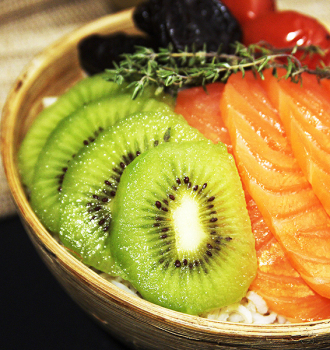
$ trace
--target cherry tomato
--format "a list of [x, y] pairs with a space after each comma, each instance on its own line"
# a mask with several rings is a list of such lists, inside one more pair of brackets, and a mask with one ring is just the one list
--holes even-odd
[[244, 23], [245, 21], [253, 19], [263, 15], [269, 12], [274, 12], [276, 7], [275, 6], [275, 0], [220, 0], [224, 5], [228, 7], [228, 8], [238, 21], [240, 23]]
[[[281, 11], [265, 14], [265, 15], [250, 21], [243, 25], [243, 42], [247, 45], [263, 40], [278, 48], [291, 47], [297, 45], [302, 46], [311, 45], [311, 44], [320, 46], [323, 49], [330, 49], [330, 34], [323, 25], [313, 18], [294, 11]], [[330, 61], [330, 53], [323, 58], [318, 55], [313, 55], [312, 59], [306, 58], [303, 63], [308, 64], [310, 68], [313, 68], [320, 63], [318, 62], [322, 59], [327, 66]], [[301, 58], [301, 52], [296, 55]]]

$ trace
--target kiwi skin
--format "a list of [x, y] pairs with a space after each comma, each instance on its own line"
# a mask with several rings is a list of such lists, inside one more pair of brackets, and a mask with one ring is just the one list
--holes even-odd
[[[133, 161], [124, 171], [113, 204], [113, 217], [110, 228], [109, 244], [113, 257], [125, 276], [146, 300], [171, 309], [191, 314], [199, 314], [240, 301], [245, 295], [256, 274], [257, 264], [254, 239], [248, 214], [241, 182], [232, 156], [228, 154], [225, 146], [221, 144], [215, 145], [207, 141], [167, 143], [150, 150]], [[178, 204], [187, 194], [195, 203], [199, 203], [199, 224], [203, 221], [203, 233], [198, 234], [198, 238], [188, 235], [188, 241], [196, 239], [196, 248], [189, 248], [190, 242], [179, 239], [181, 229], [174, 225], [174, 214]], [[187, 222], [195, 220], [185, 210], [179, 219]], [[186, 246], [182, 246], [181, 242], [185, 242]]]

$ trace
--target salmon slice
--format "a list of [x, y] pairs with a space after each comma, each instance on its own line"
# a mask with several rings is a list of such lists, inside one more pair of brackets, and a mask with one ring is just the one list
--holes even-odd
[[[268, 140], [268, 134], [259, 135], [249, 121], [253, 118], [258, 118], [258, 113], [247, 116], [244, 110], [251, 111], [251, 105], [256, 111], [258, 103], [251, 91], [262, 88], [261, 79], [255, 79], [251, 72], [247, 72], [244, 78], [239, 74], [232, 75], [228, 81], [221, 99], [220, 108], [233, 145], [233, 152], [241, 178], [247, 190], [256, 203], [266, 223], [283, 249], [290, 262], [309, 286], [316, 292], [325, 297], [330, 298], [330, 219], [301, 170], [297, 166], [296, 160], [293, 156], [270, 147]], [[237, 105], [237, 100], [234, 96], [235, 84], [241, 84], [241, 89], [245, 90], [244, 97], [245, 105]], [[265, 106], [271, 103], [265, 90], [261, 100], [265, 102]], [[281, 166], [279, 159], [286, 154], [285, 166]], [[274, 108], [270, 108], [269, 114], [274, 113]], [[288, 162], [291, 158], [291, 166]]]
[[246, 193], [246, 198], [247, 206], [251, 221], [252, 229], [255, 236], [258, 264], [257, 276], [250, 286], [250, 290], [254, 291], [264, 299], [270, 309], [292, 321], [297, 322], [302, 322], [313, 321], [330, 318], [330, 299], [321, 296], [313, 291], [304, 281], [288, 260], [282, 248], [269, 229], [255, 203], [253, 199]]
[[175, 108], [175, 112], [184, 116], [188, 123], [188, 124], [197, 129], [213, 142], [216, 143], [220, 141], [224, 143], [230, 152], [231, 144], [227, 128], [225, 126], [220, 114], [219, 103], [220, 97], [226, 85], [222, 83], [206, 84], [206, 91], [201, 87], [195, 87], [178, 92], [176, 107]]
[[271, 75], [270, 70], [265, 73], [265, 78], [264, 86], [271, 99], [279, 110], [279, 114], [286, 128], [289, 139], [291, 143], [293, 152], [300, 166], [326, 211], [330, 216], [330, 194], [329, 190], [330, 184], [330, 113], [329, 90], [322, 85], [327, 86], [328, 83], [320, 84], [315, 77], [308, 74], [303, 74], [303, 81], [302, 85], [293, 83], [288, 80], [279, 80]]
[[[255, 202], [245, 189], [246, 201], [254, 235], [258, 261], [258, 269], [256, 278], [250, 288], [263, 297], [273, 311], [291, 320], [303, 322], [330, 318], [330, 299], [325, 298], [314, 292], [304, 281], [285, 256], [284, 252], [265, 222]], [[212, 132], [213, 141], [217, 140], [225, 143], [231, 148], [228, 130], [223, 127], [217, 129], [215, 137], [213, 127], [210, 127], [216, 118], [220, 118], [216, 125], [224, 125], [219, 106], [219, 101], [224, 85], [213, 84], [208, 86], [208, 95], [199, 87], [190, 89], [179, 92], [176, 108], [190, 122], [197, 118], [198, 122], [193, 125], [207, 137]], [[285, 132], [278, 115], [275, 110], [272, 118], [268, 117], [268, 122], [276, 128], [275, 136], [279, 133], [284, 136]], [[290, 148], [287, 144], [287, 139], [278, 142], [269, 142], [276, 150], [281, 143], [280, 148], [285, 153], [290, 153]], [[252, 90], [259, 101], [264, 91]], [[198, 109], [190, 108], [192, 106], [198, 106]], [[193, 95], [188, 93], [192, 89]], [[207, 113], [203, 112], [207, 109]]]

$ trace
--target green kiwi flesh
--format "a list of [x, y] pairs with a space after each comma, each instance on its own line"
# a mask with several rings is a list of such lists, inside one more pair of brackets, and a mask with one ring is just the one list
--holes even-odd
[[53, 104], [41, 111], [32, 125], [29, 129], [23, 141], [18, 154], [19, 165], [22, 181], [28, 188], [32, 185], [35, 167], [39, 154], [47, 139], [58, 123], [58, 122], [89, 102], [94, 101], [100, 98], [121, 92], [123, 91], [125, 87], [112, 82], [105, 81], [105, 74], [101, 74], [84, 79], [71, 88], [57, 99]]
[[193, 142], [167, 143], [146, 152], [127, 166], [121, 178], [113, 204], [113, 217], [110, 228], [109, 245], [116, 263], [125, 276], [145, 299], [168, 308], [191, 314], [199, 314], [237, 302], [243, 298], [256, 274], [257, 265], [254, 239], [239, 176], [232, 156], [228, 154], [225, 146], [221, 144], [215, 145], [207, 141]]
[[112, 205], [122, 173], [129, 163], [142, 153], [165, 142], [179, 142], [183, 140], [205, 140], [204, 136], [195, 129], [189, 126], [183, 118], [177, 114], [166, 112], [144, 112], [128, 117], [117, 123], [111, 128], [99, 135], [94, 142], [88, 145], [78, 153], [67, 170], [62, 185], [61, 216], [59, 232], [60, 239], [65, 246], [76, 253], [84, 263], [105, 272], [115, 275], [122, 273], [114, 262], [109, 246], [106, 241], [110, 233], [109, 227], [112, 219]]
[[33, 184], [31, 188], [31, 205], [45, 227], [53, 233], [57, 233], [59, 229], [60, 213], [60, 201], [61, 185], [69, 165], [71, 159], [77, 154], [79, 150], [95, 140], [98, 134], [114, 125], [118, 121], [134, 113], [146, 111], [159, 111], [171, 113], [170, 107], [166, 103], [150, 98], [147, 94], [132, 101], [131, 94], [124, 94], [109, 98], [108, 96], [102, 99], [92, 102], [60, 121], [48, 138], [43, 148], [40, 153], [35, 169]]

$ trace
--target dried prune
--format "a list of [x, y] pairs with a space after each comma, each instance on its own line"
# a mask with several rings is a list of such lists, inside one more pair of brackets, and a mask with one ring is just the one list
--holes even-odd
[[171, 42], [175, 51], [183, 50], [187, 47], [190, 51], [193, 47], [197, 50], [203, 49], [205, 44], [208, 51], [217, 51], [221, 44], [222, 52], [231, 52], [230, 44], [236, 41], [241, 41], [242, 33], [239, 23], [225, 6], [218, 0], [149, 0], [148, 2], [138, 5], [134, 12], [133, 17], [136, 26], [148, 34], [162, 47], [167, 47]]
[[133, 53], [135, 50], [135, 46], [155, 47], [152, 39], [134, 35], [129, 35], [122, 33], [117, 33], [113, 35], [92, 35], [85, 38], [80, 42], [78, 46], [79, 60], [82, 67], [87, 73], [91, 75], [102, 72], [106, 69], [112, 68], [114, 67], [113, 62], [119, 63], [122, 53]]
[[151, 48], [157, 51], [159, 47], [167, 47], [172, 43], [173, 51], [190, 50], [202, 50], [206, 47], [207, 51], [217, 51], [221, 45], [221, 51], [227, 53], [231, 52], [230, 44], [241, 40], [242, 34], [240, 26], [225, 5], [218, 0], [150, 0], [137, 6], [132, 17], [137, 27], [147, 34], [147, 37], [136, 35], [132, 36], [122, 33], [118, 33], [108, 36], [92, 35], [82, 40], [78, 45], [79, 57], [82, 68], [89, 74], [95, 74], [114, 67], [113, 62], [120, 62], [122, 53], [133, 53], [136, 46], [143, 46]]

